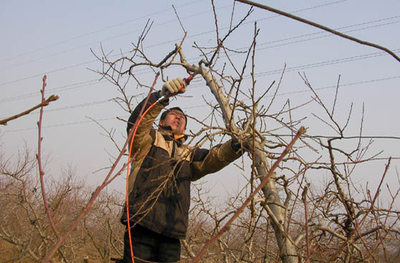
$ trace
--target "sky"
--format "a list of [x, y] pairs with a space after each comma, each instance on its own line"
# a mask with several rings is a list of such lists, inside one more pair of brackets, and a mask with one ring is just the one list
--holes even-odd
[[[173, 5], [187, 33], [183, 48], [188, 59], [193, 63], [198, 63], [199, 53], [192, 45], [209, 46], [215, 44], [215, 25], [210, 1], [183, 0], [179, 1], [128, 1], [118, 0], [56, 1], [0, 0], [0, 119], [11, 116], [39, 103], [43, 75], [47, 75], [46, 97], [52, 94], [58, 95], [60, 99], [45, 108], [43, 123], [43, 152], [46, 162], [46, 176], [55, 178], [69, 170], [89, 185], [96, 185], [103, 179], [106, 172], [102, 168], [109, 166], [117, 151], [100, 126], [113, 131], [120, 146], [125, 135], [125, 123], [117, 119], [130, 117], [112, 99], [119, 95], [115, 87], [96, 73], [102, 66], [93, 53], [100, 54], [101, 47], [112, 57], [117, 57], [121, 52], [125, 54], [131, 50], [148, 20], [153, 23], [144, 44], [146, 51], [154, 61], [160, 61], [182, 38], [183, 32], [174, 10]], [[284, 66], [286, 70], [278, 95], [277, 106], [271, 111], [278, 111], [281, 104], [289, 99], [293, 105], [301, 105], [313, 96], [298, 74], [305, 74], [323, 101], [332, 106], [339, 75], [341, 86], [338, 96], [337, 115], [340, 120], [345, 120], [352, 102], [356, 123], [347, 135], [358, 135], [361, 116], [364, 108], [363, 133], [367, 136], [400, 136], [400, 126], [397, 115], [400, 111], [400, 62], [380, 50], [337, 37], [312, 27], [266, 11], [256, 8], [247, 21], [231, 37], [227, 43], [231, 48], [246, 49], [251, 43], [255, 20], [260, 30], [257, 45], [256, 73], [257, 81], [266, 87], [274, 80], [278, 81]], [[375, 1], [371, 0], [299, 0], [295, 1], [258, 1], [264, 4], [299, 16], [361, 39], [381, 45], [400, 55], [400, 0]], [[13, 160], [26, 147], [34, 154], [37, 150], [37, 129], [38, 111], [0, 127], [0, 152]], [[172, 101], [171, 106], [179, 106], [199, 118], [208, 114], [209, 109], [203, 98], [213, 101], [209, 91], [200, 79], [194, 79], [184, 96]], [[243, 186], [244, 173], [233, 171], [239, 175], [232, 177], [232, 172], [226, 172], [217, 177], [211, 176], [201, 182], [211, 189], [217, 189], [216, 193], [235, 191]], [[215, 1], [221, 35], [225, 33], [229, 25], [233, 4], [232, 0]], [[374, 151], [383, 150], [382, 157], [399, 157], [399, 139], [374, 139]], [[329, 129], [321, 128], [321, 122], [312, 118], [313, 108], [307, 108], [297, 113], [309, 117], [306, 123], [310, 135], [331, 135]], [[109, 186], [110, 191], [124, 192], [126, 179], [122, 176]], [[234, 21], [238, 22], [250, 7], [236, 2]], [[147, 91], [132, 84], [128, 89], [128, 93], [142, 98]], [[165, 72], [168, 78], [186, 77], [185, 72], [177, 69]], [[393, 159], [390, 181], [399, 184], [395, 178], [399, 160]], [[153, 82], [154, 75], [146, 71], [139, 77], [149, 85]], [[362, 179], [376, 182], [376, 174], [372, 173]], [[384, 161], [374, 167], [383, 172]], [[158, 88], [163, 84], [159, 79]], [[230, 185], [224, 184], [228, 178]]]

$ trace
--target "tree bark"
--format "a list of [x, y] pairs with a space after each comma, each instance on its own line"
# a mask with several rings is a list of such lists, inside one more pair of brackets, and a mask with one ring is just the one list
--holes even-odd
[[[267, 212], [271, 218], [271, 222], [278, 245], [280, 252], [280, 257], [283, 263], [298, 263], [298, 258], [296, 248], [293, 241], [291, 239], [286, 226], [287, 224], [285, 216], [285, 209], [280, 200], [279, 195], [279, 191], [275, 185], [274, 178], [271, 178], [266, 186], [264, 186], [262, 190], [265, 197], [266, 202], [265, 203]], [[268, 173], [269, 167], [267, 159], [266, 153], [260, 150], [261, 149], [261, 144], [256, 142], [256, 146], [253, 150], [255, 155], [256, 167], [257, 172], [260, 179], [262, 181]]]
[[[291, 239], [286, 226], [287, 224], [285, 216], [285, 209], [280, 200], [279, 195], [279, 190], [277, 189], [273, 177], [269, 182], [262, 190], [266, 200], [266, 204], [265, 207], [272, 220], [271, 220], [275, 235], [280, 251], [280, 257], [283, 263], [294, 263], [298, 262], [298, 258], [296, 248], [293, 241]], [[211, 75], [211, 74], [201, 67], [195, 67], [195, 71], [201, 74], [221, 108], [223, 119], [228, 130], [237, 135], [241, 130], [236, 125], [231, 117], [233, 113], [231, 104], [229, 103], [229, 99], [223, 94], [222, 89]], [[256, 169], [261, 181], [263, 180], [268, 173], [269, 166], [266, 153], [262, 150], [263, 146], [261, 142], [256, 140], [254, 145], [254, 149], [249, 149], [254, 155], [256, 162]], [[194, 69], [192, 65], [190, 68]], [[249, 146], [252, 147], [251, 143]]]

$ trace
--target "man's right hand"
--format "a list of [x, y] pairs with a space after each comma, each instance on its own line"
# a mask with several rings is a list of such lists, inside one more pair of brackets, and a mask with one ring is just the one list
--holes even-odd
[[187, 85], [185, 81], [184, 80], [180, 78], [177, 78], [166, 82], [163, 86], [160, 94], [162, 95], [160, 96], [171, 96], [175, 95], [179, 93], [184, 93]]

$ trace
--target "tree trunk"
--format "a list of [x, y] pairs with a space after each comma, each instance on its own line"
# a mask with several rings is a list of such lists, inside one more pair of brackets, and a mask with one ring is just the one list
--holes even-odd
[[[271, 222], [280, 251], [280, 257], [283, 263], [297, 263], [298, 259], [296, 249], [294, 244], [287, 230], [287, 224], [285, 216], [285, 210], [283, 206], [280, 201], [278, 190], [275, 185], [274, 178], [271, 178], [267, 184], [262, 189], [264, 195], [266, 200], [265, 205], [266, 205], [266, 209], [271, 218]], [[254, 152], [255, 156], [255, 161], [256, 169], [261, 182], [268, 173], [269, 167], [266, 154], [260, 150], [261, 145], [257, 145]]]
[[[285, 216], [285, 210], [280, 201], [278, 190], [275, 186], [274, 180], [272, 177], [269, 182], [262, 190], [266, 200], [265, 208], [272, 220], [271, 221], [280, 251], [280, 257], [283, 263], [297, 263], [298, 259], [296, 249], [294, 243], [292, 242], [286, 226], [287, 224]], [[192, 70], [200, 73], [221, 107], [222, 115], [223, 119], [228, 130], [238, 134], [240, 130], [234, 123], [232, 116], [232, 108], [227, 97], [223, 94], [222, 89], [211, 75], [211, 74], [201, 67], [192, 67]], [[254, 155], [256, 159], [256, 168], [261, 181], [263, 180], [268, 173], [269, 167], [266, 153], [262, 150], [264, 147], [260, 141], [256, 141], [254, 147], [251, 151]]]

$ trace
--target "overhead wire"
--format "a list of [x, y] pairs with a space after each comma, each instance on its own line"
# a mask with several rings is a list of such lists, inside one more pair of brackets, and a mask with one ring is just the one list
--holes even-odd
[[[170, 10], [170, 8], [167, 9], [159, 10], [136, 18], [130, 19], [114, 24], [106, 26], [100, 29], [84, 33], [47, 45], [28, 51], [18, 54], [17, 55], [5, 58], [0, 58], [0, 62], [3, 61], [7, 61], [26, 55], [32, 54], [37, 52], [43, 50], [64, 44], [65, 44], [74, 40], [82, 38], [101, 32], [130, 23], [135, 22], [141, 19], [147, 18], [152, 16], [164, 13]], [[199, 2], [196, 0], [190, 2], [182, 4], [177, 4], [177, 7], [183, 7], [191, 5], [192, 5]]]
[[[112, 120], [116, 120], [116, 117], [110, 117], [108, 118], [95, 119], [91, 118], [90, 120], [81, 121], [77, 121], [61, 123], [43, 126], [42, 128], [47, 128], [45, 129], [52, 128], [62, 127], [69, 126], [73, 126], [83, 124], [94, 123], [98, 122], [100, 123], [106, 121]], [[37, 130], [37, 128], [36, 124], [32, 126], [34, 127], [29, 128], [25, 128], [10, 130], [6, 129], [2, 132], [5, 133], [10, 133], [28, 131], [33, 130]]]
[[[283, 39], [265, 42], [257, 44], [258, 47], [257, 50], [262, 50], [275, 47], [280, 47], [292, 44], [318, 39], [329, 37], [334, 37], [330, 33], [323, 31], [318, 31], [310, 33], [299, 35]], [[400, 22], [400, 20], [388, 22], [382, 24], [372, 25], [371, 24], [400, 18], [400, 16], [393, 16], [395, 17], [390, 17], [366, 22], [362, 23], [344, 26], [342, 27], [334, 28], [334, 30], [341, 30], [353, 27], [360, 26], [371, 25], [365, 27], [345, 30], [343, 33], [355, 32], [367, 29], [376, 28], [389, 25], [395, 24]], [[292, 41], [281, 44], [272, 45], [272, 44], [301, 38], [305, 37], [309, 37], [302, 40]], [[244, 49], [244, 47], [240, 49]]]
[[[6, 68], [7, 70], [12, 69], [12, 67], [20, 67], [27, 64], [34, 62], [40, 61], [41, 60], [59, 55], [62, 55], [68, 52], [79, 49], [85, 47], [89, 47], [93, 45], [94, 44], [102, 43], [106, 42], [110, 40], [114, 40], [120, 37], [126, 36], [136, 32], [140, 32], [143, 30], [140, 28], [133, 30], [112, 36], [107, 37], [100, 40], [92, 41], [89, 43], [83, 44], [73, 47], [56, 52], [55, 53], [44, 56], [34, 59], [29, 60], [28, 62], [24, 62], [17, 64], [12, 64], [11, 67], [9, 66]], [[172, 23], [176, 22], [176, 19], [169, 19], [171, 20], [164, 21], [160, 23], [153, 27], [167, 26]], [[200, 12], [189, 15], [187, 17], [194, 18], [192, 17], [200, 16], [206, 13], [209, 13], [209, 9], [204, 11]], [[219, 9], [223, 9], [227, 7], [227, 5], [222, 6], [218, 7]], [[171, 43], [173, 41], [167, 41], [167, 43]]]
[[[285, 72], [289, 72], [297, 70], [302, 70], [330, 65], [348, 62], [365, 59], [371, 58], [383, 55], [388, 55], [384, 52], [375, 52], [372, 53], [350, 57], [313, 63], [310, 64], [291, 67], [286, 68]], [[104, 103], [110, 100], [100, 100], [102, 101], [97, 101], [89, 103], [85, 103], [76, 105], [68, 106], [59, 109], [47, 110], [50, 111], [57, 111], [87, 106], [99, 104]], [[378, 79], [363, 81], [356, 82], [351, 84], [343, 84], [340, 86], [347, 86], [365, 83], [368, 83], [380, 81], [392, 79], [396, 79], [400, 76], [393, 76], [389, 77]], [[281, 73], [283, 69], [276, 69], [268, 71], [255, 73], [255, 76], [259, 78], [262, 77]], [[192, 86], [197, 87], [201, 80], [194, 79]], [[305, 91], [295, 91], [293, 92], [288, 92], [284, 95], [289, 95], [295, 93], [300, 93]], [[248, 75], [242, 78], [245, 79], [252, 77]], [[335, 87], [333, 85], [329, 87], [325, 87], [324, 89]], [[400, 49], [396, 49], [395, 52], [400, 52]], [[190, 108], [194, 108], [197, 106], [193, 106]]]
[[[374, 53], [369, 53], [355, 56], [347, 57], [331, 60], [326, 60], [298, 66], [288, 67], [285, 70], [285, 72], [289, 72], [301, 70], [312, 69], [310, 68], [320, 67], [338, 64], [342, 63], [346, 63], [366, 59], [373, 58], [386, 55], [386, 52], [372, 52]], [[267, 71], [258, 72], [253, 75], [256, 77], [260, 77], [269, 76], [282, 73], [282, 68], [279, 68]], [[31, 97], [34, 93], [29, 93], [27, 94], [10, 97], [0, 100], [0, 102], [5, 102], [17, 100], [26, 98]], [[72, 84], [71, 90], [81, 86], [75, 87], [73, 86], [86, 83], [92, 83], [98, 80], [94, 79], [86, 82], [80, 82]], [[195, 78], [192, 82], [192, 86], [201, 83], [201, 80]], [[69, 90], [66, 88], [70, 85], [64, 85], [57, 90]], [[244, 75], [243, 79], [247, 79], [252, 76], [249, 74], [245, 76]], [[400, 49], [395, 49], [394, 52], [400, 52]], [[399, 76], [393, 76], [389, 78], [393, 78], [397, 78]], [[381, 80], [386, 80], [388, 78], [384, 78]], [[84, 88], [87, 85], [83, 85]], [[58, 89], [53, 89], [54, 91]]]
[[[63, 107], [53, 108], [46, 109], [46, 113], [49, 113], [61, 111], [73, 109], [87, 107], [103, 104], [113, 101], [113, 99], [108, 99], [104, 100], [100, 100], [89, 102], [82, 103], [68, 106]], [[33, 112], [29, 114], [31, 115], [35, 115], [39, 114], [38, 110]], [[6, 116], [1, 116], [0, 119], [8, 118]]]
[[[394, 75], [396, 76], [391, 76], [383, 78], [359, 81], [346, 83], [340, 83], [340, 87], [356, 86], [357, 85], [372, 83], [396, 79], [400, 79], [400, 75]], [[82, 121], [66, 123], [52, 125], [43, 127], [44, 128], [50, 128], [61, 127], [80, 124], [84, 124], [94, 122], [90, 120], [91, 121]], [[276, 94], [276, 97], [289, 95], [303, 93], [307, 93], [311, 91], [308, 89], [302, 89], [304, 90], [292, 91], [284, 92]], [[56, 111], [60, 111], [68, 109], [90, 106], [85, 104], [76, 104], [78, 105], [73, 105], [61, 108], [51, 109], [46, 110], [46, 112]], [[328, 85], [330, 86], [318, 87], [314, 88], [315, 91], [330, 89], [336, 89], [338, 85]], [[6, 130], [6, 132], [10, 133], [24, 131], [33, 130], [37, 127], [33, 128], [24, 128], [12, 130]], [[204, 104], [200, 104], [191, 106], [181, 107], [183, 110], [187, 110], [196, 108], [200, 108], [204, 107]], [[102, 100], [98, 101], [94, 101], [90, 104], [93, 105], [109, 102], [111, 100]], [[95, 120], [98, 122], [106, 121], [114, 119], [115, 121], [115, 117], [106, 118]], [[192, 85], [191, 83], [193, 89], [197, 87]], [[196, 81], [194, 79], [192, 82]]]
[[[284, 72], [288, 72], [308, 69], [312, 68], [325, 66], [338, 64], [357, 61], [386, 55], [386, 53], [381, 51], [382, 52], [376, 52], [358, 55], [354, 56], [322, 61], [296, 66], [291, 67], [287, 67]], [[255, 77], [265, 76], [277, 74], [282, 72], [282, 69], [276, 69], [272, 70], [255, 73]], [[393, 52], [398, 53], [400, 52], [400, 49], [394, 49]], [[247, 78], [251, 76], [246, 76]]]
[[54, 73], [77, 67], [80, 66], [89, 64], [98, 61], [97, 59], [93, 59], [93, 60], [86, 61], [78, 63], [72, 65], [66, 66], [43, 72], [31, 75], [17, 79], [8, 81], [1, 83], [0, 82], [0, 87], [3, 86], [16, 83], [21, 81], [39, 77], [42, 77], [43, 75], [47, 75], [51, 73]]
[[[346, 58], [339, 59], [320, 62], [303, 65], [287, 68], [287, 71], [302, 70], [309, 68], [318, 67], [335, 64], [353, 61], [363, 59], [379, 56], [384, 54], [380, 54], [378, 52], [368, 54]], [[346, 26], [341, 28], [346, 28], [353, 27], [359, 25], [364, 25], [377, 22], [386, 21], [392, 19], [400, 17], [398, 15], [394, 17], [384, 18], [367, 22], [355, 25]], [[257, 77], [259, 77], [276, 74], [281, 72], [281, 69], [275, 69], [277, 70], [272, 70], [264, 72], [257, 73]], [[81, 107], [88, 106], [83, 104], [77, 104], [79, 105], [74, 105], [52, 110], [50, 111], [55, 111], [68, 109]], [[19, 99], [23, 97], [23, 95], [15, 96], [10, 99]], [[101, 101], [97, 101], [89, 104], [103, 103], [107, 102], [103, 100]], [[303, 91], [294, 91], [298, 93]], [[89, 80], [88, 82], [95, 81], [93, 80]], [[32, 93], [25, 95], [28, 96], [32, 94]], [[70, 66], [62, 68], [70, 68]], [[395, 76], [392, 78], [396, 78], [399, 76]], [[400, 50], [398, 49], [395, 51], [397, 52]], [[58, 71], [63, 69], [57, 69]], [[193, 106], [189, 108], [197, 107]], [[340, 0], [336, 2], [341, 2]], [[193, 82], [198, 82], [197, 80]], [[6, 99], [1, 100], [5, 101]], [[79, 63], [79, 65], [81, 64], [83, 63]], [[389, 78], [385, 78], [384, 80]], [[71, 90], [73, 89], [75, 88], [71, 88]], [[314, 33], [311, 34], [314, 35]], [[291, 94], [290, 93], [285, 94]], [[297, 37], [299, 36], [294, 36]], [[341, 85], [344, 86], [346, 85]]]
[[[383, 139], [396, 140], [400, 140], [399, 136], [386, 135], [388, 136], [380, 135], [364, 135], [360, 136], [358, 135], [350, 136], [352, 135], [342, 137], [335, 135], [304, 135], [304, 137], [311, 138], [319, 138], [330, 139], [334, 138], [347, 139]], [[50, 125], [45, 126], [44, 128], [48, 129], [49, 128], [53, 128], [69, 126], [73, 126], [83, 124], [88, 124], [88, 123], [92, 124], [104, 122], [104, 121], [117, 120], [115, 117], [111, 117], [109, 118], [94, 119], [92, 117], [90, 120], [70, 122]], [[9, 133], [27, 131], [33, 130], [37, 130], [37, 127], [31, 127], [33, 128], [29, 128], [10, 130], [4, 130], [3, 133]], [[293, 134], [269, 134], [270, 136], [289, 137], [293, 137]]]
[[[25, 80], [37, 77], [41, 77], [45, 74], [53, 73], [65, 70], [84, 65], [96, 62], [99, 61], [96, 59], [95, 59], [83, 62], [60, 68], [32, 75], [18, 79], [8, 81], [1, 83], [0, 82], [0, 87], [16, 83]], [[348, 0], [340, 0], [338, 1], [330, 2], [323, 4], [318, 5], [307, 8], [299, 9], [291, 12], [296, 13], [310, 10], [314, 9], [319, 8], [333, 4], [339, 3], [347, 1]], [[148, 48], [150, 48], [169, 43], [176, 42], [176, 40], [171, 40], [173, 41], [167, 41], [152, 45], [149, 45]], [[207, 31], [196, 34], [192, 36], [188, 36], [188, 38], [198, 36], [209, 33], [216, 32], [213, 30], [209, 31]], [[261, 20], [259, 21], [267, 19], [272, 17], [270, 16], [267, 17], [263, 19], [259, 19]], [[119, 55], [115, 55], [113, 56], [117, 56]], [[64, 53], [66, 52], [61, 52]]]
[[[391, 76], [383, 78], [367, 80], [345, 83], [340, 83], [340, 88], [345, 87], [354, 86], [364, 84], [374, 83], [384, 81], [398, 79], [400, 79], [400, 75], [393, 75], [395, 76]], [[277, 93], [275, 96], [277, 97], [291, 95], [311, 92], [310, 89], [303, 89], [301, 90], [300, 90], [284, 92]], [[312, 88], [316, 91], [318, 91], [330, 89], [335, 89], [337, 88], [337, 84], [335, 85], [330, 85], [322, 87], [320, 87]], [[197, 105], [189, 106], [185, 107], [181, 107], [185, 110], [204, 107], [204, 104], [201, 104]], [[193, 88], [197, 87], [198, 86], [193, 86]], [[246, 99], [245, 102], [247, 101]]]
[[85, 103], [78, 104], [62, 107], [51, 109], [49, 109], [45, 112], [55, 112], [60, 111], [73, 109], [86, 107], [103, 104], [108, 103], [113, 101], [113, 99], [108, 99], [104, 100], [101, 100], [89, 102], [85, 102]]
[[[320, 31], [316, 32], [294, 36], [287, 38], [270, 41], [258, 43], [257, 46], [258, 46], [257, 50], [263, 50], [268, 48], [277, 47], [294, 43], [298, 43], [300, 41], [289, 42], [288, 43], [271, 46], [271, 45], [263, 48], [261, 47], [270, 44], [277, 43], [300, 38], [318, 35], [323, 34], [330, 35], [325, 32]], [[395, 19], [400, 18], [400, 16], [395, 16], [391, 17], [388, 17], [361, 23], [357, 24], [349, 25], [334, 29], [337, 30], [360, 26], [373, 24], [374, 23], [386, 21]], [[361, 28], [351, 29], [351, 31], [356, 31], [381, 26], [392, 24], [400, 22], [400, 21], [394, 21], [386, 23], [387, 24], [372, 25], [368, 27]], [[25, 95], [19, 95], [0, 100], [0, 102], [4, 102], [11, 101], [15, 99], [21, 98]], [[312, 40], [322, 37], [320, 36], [316, 38], [309, 38], [302, 40], [300, 42]], [[190, 58], [189, 60], [193, 60], [199, 58], [200, 57]], [[35, 93], [29, 93], [24, 96], [29, 96]], [[146, 70], [138, 71], [139, 72], [144, 72], [148, 70]], [[97, 79], [94, 79], [87, 82], [95, 81]], [[38, 74], [33, 76], [36, 77], [40, 75]], [[239, 49], [246, 49], [243, 47]], [[114, 56], [119, 56], [119, 54], [118, 54]], [[94, 60], [90, 62], [97, 61]], [[40, 74], [45, 74], [44, 72]], [[70, 85], [75, 85], [74, 83]], [[325, 37], [327, 36], [322, 36]]]
[[[313, 10], [319, 8], [328, 6], [334, 4], [336, 4], [347, 1], [349, 0], [338, 0], [340, 1], [335, 1], [316, 5], [306, 8], [299, 9], [295, 10], [289, 12], [294, 13], [300, 13], [306, 11]], [[257, 21], [258, 22], [259, 22], [275, 18], [280, 17], [280, 15], [268, 15], [268, 16], [261, 18], [255, 19], [245, 22], [241, 23], [243, 24], [241, 25], [252, 24]], [[212, 30], [200, 32], [195, 34], [192, 34], [188, 35], [187, 39], [188, 39], [208, 34], [215, 33], [215, 29], [212, 29]], [[221, 27], [218, 29], [222, 30], [231, 29], [227, 26], [225, 27]], [[174, 42], [182, 40], [180, 39], [176, 39], [171, 42]], [[156, 44], [152, 46], [155, 46], [159, 44]]]
[[[45, 90], [49, 93], [52, 92], [57, 92], [57, 93], [61, 92], [68, 91], [84, 87], [87, 87], [100, 84], [99, 80], [96, 78], [97, 79], [92, 79], [90, 80], [77, 82], [68, 84], [53, 88], [49, 88]], [[16, 101], [34, 97], [37, 96], [41, 96], [40, 92], [36, 91], [34, 92], [26, 93], [19, 95], [7, 97], [0, 99], [0, 103], [4, 103]]]
[[[374, 52], [371, 53], [360, 55], [331, 60], [327, 60], [298, 66], [288, 67], [285, 70], [285, 72], [297, 71], [302, 70], [331, 65], [350, 62], [355, 61], [372, 58], [380, 56], [387, 55], [385, 52]], [[279, 74], [282, 72], [282, 68], [277, 68], [279, 69], [275, 69], [267, 71], [255, 73], [254, 75], [259, 78], [261, 77]], [[197, 86], [202, 80], [196, 79], [192, 81], [192, 86], [198, 87]], [[22, 95], [14, 97], [8, 99], [20, 99], [25, 97], [23, 96], [30, 96], [30, 94], [25, 94], [27, 95]], [[382, 78], [381, 80], [395, 79], [399, 76], [390, 76], [392, 77]], [[245, 76], [244, 75], [243, 79], [247, 79], [252, 76], [249, 74]], [[365, 83], [372, 82], [374, 81], [361, 81], [355, 83]], [[400, 49], [395, 49], [394, 52], [400, 52]], [[76, 106], [69, 106], [64, 108], [67, 109]], [[102, 100], [98, 102], [104, 103], [106, 101]], [[374, 79], [375, 82], [381, 79]], [[296, 91], [297, 93], [302, 91]], [[346, 86], [345, 84], [341, 86]], [[64, 88], [67, 86], [63, 86]], [[85, 104], [81, 104], [85, 106]]]
[[[37, 74], [14, 80], [1, 83], [0, 82], [0, 86], [3, 86], [19, 82], [25, 80], [37, 77], [41, 77], [45, 74], [53, 73], [69, 69], [88, 64], [93, 63], [99, 61], [96, 59], [88, 61], [79, 63], [56, 69], [51, 70], [47, 72], [44, 72]], [[305, 34], [288, 38], [272, 41], [263, 42], [258, 44], [258, 46], [262, 46], [268, 44], [299, 38], [307, 36], [311, 36], [313, 35], [320, 34], [318, 31], [313, 33]], [[391, 17], [385, 18], [370, 21], [358, 24], [345, 26], [340, 28], [346, 28], [370, 24], [374, 23], [379, 22], [400, 18], [400, 16], [395, 16]], [[258, 48], [257, 50], [264, 50], [270, 48], [276, 47], [280, 47], [286, 45], [296, 43], [303, 42], [320, 38], [330, 36], [327, 32], [325, 36], [305, 39], [300, 41], [289, 42], [284, 44], [275, 45], [262, 48]], [[388, 25], [400, 22], [400, 21], [395, 21], [379, 25], [376, 25], [360, 29], [353, 29], [350, 31], [357, 31], [367, 29], [374, 27]], [[193, 60], [200, 57], [196, 56], [187, 60]], [[114, 54], [116, 55], [111, 55], [111, 57], [117, 57], [121, 54]], [[151, 72], [146, 69], [138, 72]], [[159, 44], [155, 44], [150, 46], [149, 48], [157, 46]], [[324, 33], [326, 32], [321, 32]]]
[[[7, 67], [7, 70], [12, 68], [13, 67], [20, 67], [27, 64], [45, 59], [56, 56], [60, 55], [64, 55], [65, 53], [69, 52], [85, 47], [90, 47], [96, 44], [100, 43], [104, 43], [110, 40], [114, 40], [118, 38], [130, 35], [133, 33], [137, 33], [141, 32], [142, 29], [137, 29], [122, 33], [124, 34], [119, 34], [105, 38], [100, 40], [92, 41], [89, 43], [84, 44], [60, 51], [39, 58], [28, 60], [30, 61], [11, 65], [11, 67]], [[177, 21], [174, 19], [170, 19], [172, 20], [169, 20], [159, 24], [159, 26], [167, 26], [172, 23]], [[205, 13], [206, 13], [210, 12], [208, 10], [200, 13], [196, 13], [195, 15], [191, 15], [191, 19], [192, 18], [196, 16], [199, 16]], [[166, 41], [169, 43], [172, 41]]]

